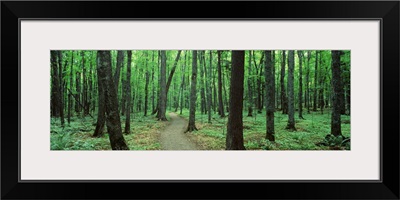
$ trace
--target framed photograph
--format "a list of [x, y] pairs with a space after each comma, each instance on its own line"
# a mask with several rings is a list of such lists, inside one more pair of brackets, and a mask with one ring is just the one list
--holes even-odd
[[[220, 198], [323, 199], [399, 199], [399, 9], [399, 1], [336, 1], [178, 2], [95, 1], [91, 2], [37, 2], [1, 1], [3, 105], [1, 143], [1, 198], [5, 199], [162, 198]], [[181, 188], [182, 192], [145, 192], [149, 185], [157, 190]], [[18, 129], [9, 125], [18, 118]], [[10, 105], [18, 106], [18, 114]], [[260, 185], [266, 191], [257, 191]], [[18, 79], [10, 75], [18, 73]]]

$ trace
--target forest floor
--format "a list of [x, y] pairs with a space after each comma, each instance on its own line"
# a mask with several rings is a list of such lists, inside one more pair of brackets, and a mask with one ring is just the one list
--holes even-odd
[[[96, 120], [89, 117], [83, 117], [85, 118], [74, 116], [71, 120], [70, 124], [67, 123], [63, 129], [60, 125], [59, 119], [51, 118], [51, 135], [50, 133], [51, 150], [111, 150], [108, 133], [106, 132], [102, 137], [98, 138], [92, 137], [95, 129]], [[157, 121], [154, 116], [144, 116], [136, 114], [131, 116], [131, 134], [123, 134], [124, 137], [130, 150], [161, 150], [160, 137], [161, 130], [165, 129], [170, 123], [169, 121]], [[121, 115], [121, 123], [122, 129], [124, 131], [125, 117]]]
[[[228, 117], [221, 118], [218, 114], [212, 113], [212, 123], [207, 122], [208, 117], [207, 114], [196, 113], [196, 126], [199, 131], [184, 133], [188, 123], [189, 110], [183, 110], [182, 114], [178, 113], [170, 112], [167, 116], [168, 121], [159, 121], [153, 116], [142, 116], [141, 114], [131, 115], [131, 134], [123, 134], [130, 150], [225, 150], [225, 141], [227, 121]], [[330, 133], [330, 110], [325, 110], [323, 114], [320, 111], [307, 113], [306, 110], [303, 115], [305, 119], [299, 119], [296, 112], [295, 118], [297, 131], [289, 131], [285, 129], [288, 117], [279, 111], [275, 112], [275, 142], [271, 143], [265, 139], [266, 129], [266, 123], [265, 112], [261, 113], [254, 112], [252, 117], [248, 117], [246, 112], [244, 112], [243, 120], [244, 130], [244, 145], [247, 150], [327, 150], [332, 149], [332, 146], [321, 146], [317, 144], [323, 142], [326, 135]], [[76, 116], [71, 119], [71, 124], [66, 123], [64, 129], [60, 125], [60, 120], [55, 118], [51, 118], [51, 132], [50, 136], [51, 150], [111, 150], [108, 134], [106, 132], [101, 138], [96, 138], [92, 137], [95, 128], [96, 120], [90, 117], [80, 117]], [[342, 115], [342, 134], [346, 137], [350, 137], [350, 116]], [[339, 149], [350, 150], [350, 145], [346, 146], [340, 146]], [[121, 116], [121, 125], [123, 131], [125, 117]]]
[[162, 131], [161, 132], [160, 142], [163, 150], [197, 150], [197, 148], [195, 144], [189, 140], [189, 139], [184, 132], [186, 130], [188, 122], [184, 119], [174, 113], [169, 113], [170, 119], [170, 124]]
[[[243, 123], [244, 145], [247, 150], [333, 150], [350, 150], [350, 143], [346, 146], [339, 146], [336, 144], [326, 145], [328, 146], [318, 145], [318, 143], [325, 142], [325, 136], [330, 133], [331, 119], [331, 112], [327, 108], [322, 114], [321, 111], [311, 112], [304, 111], [303, 115], [304, 119], [299, 119], [297, 111], [295, 114], [295, 120], [297, 131], [289, 131], [285, 129], [288, 121], [288, 116], [280, 111], [275, 111], [275, 142], [271, 142], [265, 139], [266, 133], [266, 115], [264, 110], [261, 114], [254, 110], [252, 118], [247, 116], [247, 111], [243, 111]], [[226, 131], [228, 116], [221, 118], [218, 114], [213, 113], [211, 123], [208, 123], [208, 114], [196, 113], [196, 126], [198, 130], [187, 134], [189, 138], [197, 144], [200, 150], [225, 150], [225, 145]], [[342, 127], [342, 134], [346, 137], [350, 137], [350, 116], [346, 115], [341, 115]], [[181, 116], [188, 119], [189, 114], [189, 110], [183, 110]]]

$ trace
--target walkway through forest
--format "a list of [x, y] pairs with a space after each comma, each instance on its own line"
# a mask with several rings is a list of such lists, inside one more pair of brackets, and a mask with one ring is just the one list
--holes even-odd
[[163, 150], [196, 150], [198, 149], [195, 144], [188, 139], [184, 132], [187, 126], [187, 121], [177, 115], [177, 114], [173, 113], [169, 113], [171, 124], [167, 127], [161, 133], [161, 145]]

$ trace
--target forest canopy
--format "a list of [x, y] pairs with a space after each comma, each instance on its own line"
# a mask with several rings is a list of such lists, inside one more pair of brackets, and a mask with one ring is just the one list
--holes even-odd
[[350, 150], [350, 76], [351, 52], [346, 50], [110, 50], [51, 50], [50, 55], [50, 82], [51, 150]]

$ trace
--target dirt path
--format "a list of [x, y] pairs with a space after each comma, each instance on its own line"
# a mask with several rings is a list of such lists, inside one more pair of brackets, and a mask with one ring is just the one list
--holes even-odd
[[176, 114], [174, 113], [169, 113], [170, 119], [171, 122], [169, 126], [165, 128], [166, 129], [161, 132], [161, 145], [163, 150], [196, 150], [198, 149], [195, 144], [188, 139], [184, 132], [187, 126], [187, 122]]

